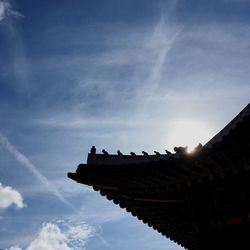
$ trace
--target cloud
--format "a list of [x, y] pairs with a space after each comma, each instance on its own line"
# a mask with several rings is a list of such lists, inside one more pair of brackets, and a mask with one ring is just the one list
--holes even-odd
[[[168, 54], [174, 46], [177, 39], [181, 32], [181, 28], [179, 25], [167, 23], [162, 17], [154, 26], [147, 29], [136, 27], [132, 29], [123, 30], [123, 32], [116, 31], [116, 35], [109, 34], [109, 38], [110, 50], [105, 51], [99, 55], [96, 59], [92, 61], [93, 68], [95, 69], [95, 75], [89, 75], [93, 78], [99, 77], [100, 82], [106, 81], [104, 91], [100, 94], [107, 93], [110, 98], [110, 92], [123, 98], [132, 98], [136, 101], [138, 101], [138, 97], [143, 98], [148, 94], [152, 95], [152, 92], [157, 88], [162, 77], [162, 71], [168, 60]], [[112, 69], [115, 69], [120, 72], [118, 80]], [[99, 71], [99, 76], [96, 76], [96, 71]], [[110, 72], [110, 74], [106, 74], [103, 72]], [[94, 81], [86, 81], [90, 83]], [[126, 75], [126, 77], [120, 77]]]
[[13, 246], [8, 249], [10, 250], [23, 250], [17, 246]]
[[13, 6], [15, 1], [9, 0], [0, 0], [0, 14], [1, 34], [3, 35], [5, 42], [3, 45], [4, 50], [6, 50], [8, 55], [7, 57], [3, 56], [2, 61], [4, 67], [2, 72], [1, 72], [4, 77], [8, 77], [6, 79], [7, 84], [12, 87], [14, 91], [28, 94], [28, 88], [29, 70], [28, 61], [25, 55], [25, 45], [23, 41], [22, 30], [17, 22], [12, 19], [19, 19], [24, 17], [21, 13], [15, 10]]
[[27, 249], [28, 250], [33, 250], [38, 249], [43, 250], [68, 250], [70, 249], [68, 245], [67, 244], [67, 239], [66, 235], [61, 232], [60, 228], [56, 225], [51, 223], [46, 223], [48, 224], [44, 224], [38, 235], [30, 244]]
[[[106, 41], [106, 47], [93, 55], [80, 52], [76, 55], [65, 54], [59, 61], [56, 57], [50, 60], [48, 64], [44, 63], [40, 68], [55, 68], [55, 72], [66, 67], [74, 81], [70, 88], [65, 88], [69, 93], [65, 106], [65, 99], [61, 100], [57, 90], [61, 88], [61, 81], [57, 88], [50, 90], [50, 86], [44, 89], [56, 94], [57, 103], [45, 113], [33, 118], [34, 124], [46, 125], [54, 134], [55, 128], [59, 128], [65, 137], [74, 135], [82, 139], [88, 137], [85, 141], [101, 145], [110, 145], [110, 138], [116, 136], [110, 147], [118, 147], [124, 151], [128, 149], [134, 151], [139, 148], [160, 150], [164, 146], [172, 148], [173, 142], [170, 135], [174, 128], [170, 126], [180, 117], [190, 118], [203, 121], [214, 131], [220, 128], [214, 121], [220, 116], [218, 108], [224, 101], [228, 114], [242, 102], [246, 102], [249, 98], [248, 94], [250, 87], [247, 82], [249, 78], [249, 55], [248, 48], [250, 33], [247, 25], [239, 23], [219, 23], [215, 26], [211, 24], [198, 23], [194, 26], [189, 26], [184, 23], [174, 23], [161, 18], [156, 23], [145, 26], [121, 27], [117, 25], [112, 29], [104, 28], [104, 32], [99, 32], [97, 41]], [[71, 149], [76, 147], [75, 137]], [[56, 108], [59, 102], [61, 107]], [[65, 79], [70, 76], [65, 75]], [[80, 34], [78, 39], [82, 38]]]
[[162, 18], [157, 24], [152, 34], [147, 40], [147, 47], [152, 50], [155, 50], [155, 61], [150, 72], [149, 76], [147, 80], [147, 85], [149, 86], [158, 87], [158, 85], [161, 79], [162, 75], [162, 71], [165, 64], [166, 64], [168, 52], [174, 47], [175, 42], [179, 35], [181, 31], [180, 27], [176, 26], [171, 28], [168, 24], [167, 26], [165, 22]]
[[4, 19], [8, 8], [9, 8], [10, 4], [6, 2], [0, 1], [0, 21]]
[[15, 10], [13, 10], [12, 6], [9, 1], [0, 1], [0, 21], [4, 19], [7, 16], [12, 16], [16, 18], [23, 18], [24, 16], [22, 14]]
[[[109, 128], [134, 129], [141, 125], [138, 115], [144, 115], [147, 108], [150, 108], [147, 101], [151, 98], [154, 97], [159, 99], [159, 95], [166, 89], [159, 85], [164, 76], [163, 71], [167, 66], [169, 59], [169, 54], [174, 46], [181, 32], [180, 26], [176, 25], [171, 25], [161, 18], [156, 24], [151, 26], [147, 29], [140, 27], [127, 28], [115, 27], [116, 32], [101, 32], [99, 41], [108, 40], [108, 48], [98, 53], [98, 56], [87, 57], [82, 55], [72, 56], [70, 60], [66, 58], [58, 62], [52, 61], [39, 68], [47, 67], [52, 68], [61, 64], [61, 68], [70, 67], [74, 68], [74, 83], [70, 90], [69, 104], [66, 109], [54, 110], [41, 115], [38, 119], [34, 119], [37, 123], [53, 127], [82, 130], [91, 129]], [[69, 61], [73, 65], [66, 65]]]
[[[192, 110], [194, 100], [200, 99], [200, 103], [207, 103], [208, 98], [220, 102], [222, 92], [224, 100], [233, 94], [236, 98], [240, 93], [247, 93], [238, 84], [245, 83], [248, 78], [248, 57], [245, 56], [249, 39], [249, 30], [243, 25], [234, 23], [230, 26], [220, 23], [216, 26], [200, 24], [194, 27], [188, 27], [183, 24], [172, 23], [161, 18], [158, 22], [146, 28], [136, 26], [132, 28], [115, 27], [113, 32], [100, 32], [98, 41], [107, 41], [107, 47], [93, 56], [81, 54], [75, 55], [65, 55], [65, 58], [56, 63], [56, 57], [39, 68], [56, 67], [55, 71], [61, 68], [68, 68], [74, 82], [69, 90], [70, 92], [66, 108], [62, 109], [63, 99], [59, 110], [55, 108], [35, 119], [38, 123], [52, 127], [57, 127], [70, 129], [85, 130], [89, 128], [93, 130], [98, 127], [115, 127], [137, 129], [142, 123], [142, 116], [162, 116], [162, 110], [167, 117], [174, 113], [182, 115], [182, 109]], [[237, 92], [233, 92], [235, 88], [239, 88]], [[239, 39], [242, 35], [245, 39]]]
[[0, 182], [0, 209], [5, 209], [14, 204], [17, 208], [21, 208], [25, 207], [25, 204], [23, 202], [23, 198], [19, 192], [13, 189], [13, 188], [9, 186], [5, 186], [4, 188]]
[[85, 249], [86, 244], [89, 239], [93, 236], [94, 231], [91, 227], [84, 223], [78, 223], [74, 224], [70, 223], [67, 223], [63, 221], [59, 221], [55, 223], [50, 222], [48, 223], [43, 223], [43, 224], [35, 239], [29, 243], [28, 247], [23, 249], [18, 246], [12, 246], [7, 250], [38, 250], [36, 249], [43, 250], [76, 250]]
[[47, 188], [47, 190], [53, 194], [61, 201], [65, 204], [71, 207], [71, 206], [61, 193], [58, 190], [55, 186], [51, 184], [47, 178], [43, 175], [42, 175], [36, 166], [24, 155], [17, 150], [13, 144], [11, 144], [7, 138], [1, 134], [0, 135], [0, 143], [13, 155], [15, 159], [19, 162], [25, 167], [32, 173], [36, 176], [39, 181]]
[[58, 116], [51, 117], [47, 118], [43, 118], [33, 121], [38, 123], [39, 124], [54, 127], [60, 127], [72, 129], [80, 129], [93, 128], [102, 126], [109, 127], [133, 127], [139, 124], [138, 123], [138, 122], [126, 119], [122, 119], [117, 117], [108, 118], [102, 117], [85, 117], [82, 115], [78, 114], [72, 115], [72, 113], [65, 113]]
[[[79, 214], [83, 214], [85, 219], [88, 221], [92, 221], [96, 224], [102, 224], [111, 222], [114, 223], [114, 222], [118, 223], [122, 220], [129, 217], [130, 216], [125, 209], [122, 209], [118, 206], [113, 204], [113, 203], [106, 199], [100, 199], [103, 198], [98, 196], [100, 195], [96, 192], [91, 195], [85, 195], [84, 198], [84, 204], [88, 204], [88, 206], [84, 205], [83, 206], [79, 208]], [[76, 214], [73, 218], [77, 221], [78, 216], [80, 215]], [[101, 207], [101, 211], [100, 213], [100, 209]]]
[[[152, 90], [156, 90], [163, 77], [162, 73], [168, 63], [169, 55], [179, 37], [181, 30], [180, 26], [160, 19], [160, 20], [146, 28], [141, 26], [125, 27], [118, 24], [111, 26], [106, 24], [100, 32], [95, 32], [96, 38], [93, 42], [97, 48], [100, 46], [99, 41], [106, 41], [103, 49], [96, 51], [85, 52], [86, 48], [81, 48], [78, 54], [72, 53], [66, 53], [56, 56], [49, 55], [44, 59], [34, 60], [30, 63], [31, 71], [36, 72], [34, 75], [49, 74], [46, 78], [46, 83], [38, 81], [37, 85], [32, 85], [31, 88], [36, 88], [41, 84], [47, 85], [42, 96], [49, 97], [46, 99], [35, 99], [43, 105], [50, 99], [54, 98], [55, 102], [51, 100], [54, 109], [51, 109], [46, 113], [52, 117], [63, 110], [71, 111], [78, 109], [82, 115], [93, 111], [99, 114], [116, 113], [124, 114], [124, 106], [128, 112], [131, 106], [137, 107], [139, 101], [143, 101], [146, 96], [153, 96]], [[82, 32], [74, 36], [74, 40], [83, 41]], [[91, 38], [93, 35], [93, 30], [86, 30], [86, 35]], [[57, 43], [60, 36], [59, 33], [52, 42]], [[57, 30], [53, 25], [53, 34], [57, 34]], [[60, 84], [55, 83], [54, 77], [59, 79]], [[65, 94], [65, 89], [67, 89], [67, 99], [64, 98]], [[51, 78], [54, 84], [48, 84]], [[68, 82], [72, 83], [70, 88], [68, 88]], [[79, 49], [74, 43], [75, 49]], [[98, 25], [97, 30], [101, 28]]]

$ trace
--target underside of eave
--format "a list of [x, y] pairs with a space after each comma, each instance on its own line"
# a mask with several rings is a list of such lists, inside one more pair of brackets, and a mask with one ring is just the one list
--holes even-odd
[[[178, 244], [190, 250], [201, 250], [197, 236], [199, 229], [195, 223], [189, 218], [189, 214], [181, 211], [187, 204], [187, 193], [202, 188], [209, 190], [209, 186], [219, 185], [222, 183], [234, 183], [239, 186], [242, 179], [248, 187], [250, 164], [250, 103], [243, 111], [216, 136], [198, 153], [191, 155], [170, 155], [165, 159], [154, 157], [153, 161], [145, 161], [145, 157], [141, 158], [144, 162], [137, 162], [140, 157], [134, 158], [132, 156], [120, 157], [125, 163], [116, 165], [112, 160], [119, 156], [111, 155], [107, 156], [103, 155], [96, 161], [91, 160], [90, 164], [80, 164], [75, 173], [68, 173], [68, 177], [77, 182], [91, 186], [103, 196], [114, 203], [125, 209], [134, 216], [160, 233]], [[109, 160], [102, 164], [102, 159], [106, 160], [105, 156]], [[182, 218], [179, 214], [183, 214], [188, 217]], [[91, 157], [95, 158], [95, 154]]]

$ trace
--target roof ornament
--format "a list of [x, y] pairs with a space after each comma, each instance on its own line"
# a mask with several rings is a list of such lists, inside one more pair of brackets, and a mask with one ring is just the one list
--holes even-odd
[[200, 143], [195, 147], [194, 151], [195, 153], [199, 153], [202, 149], [203, 147], [201, 143]]
[[94, 155], [96, 154], [96, 150], [95, 146], [92, 146], [91, 150], [90, 151], [91, 154]]
[[157, 155], [162, 155], [157, 151], [155, 151], [153, 152]]
[[175, 150], [176, 154], [183, 155], [187, 154], [187, 146], [185, 147], [179, 146], [181, 147], [174, 147], [174, 152]]
[[108, 155], [109, 153], [104, 149], [103, 148], [102, 152], [104, 155]]
[[117, 154], [120, 155], [124, 155], [119, 151], [121, 150], [117, 150]]
[[150, 154], [146, 153], [148, 152], [142, 151], [142, 153], [144, 156], [148, 156]]
[[131, 156], [135, 156], [137, 155], [133, 152], [130, 152]]
[[166, 154], [173, 154], [171, 152], [166, 149], [166, 151], [165, 149]]

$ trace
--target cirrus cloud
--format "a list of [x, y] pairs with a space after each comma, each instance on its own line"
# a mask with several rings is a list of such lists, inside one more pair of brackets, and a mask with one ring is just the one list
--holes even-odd
[[12, 16], [17, 18], [24, 17], [22, 14], [17, 11], [13, 9], [11, 3], [9, 1], [5, 0], [6, 1], [0, 1], [0, 21], [4, 19], [7, 16]]

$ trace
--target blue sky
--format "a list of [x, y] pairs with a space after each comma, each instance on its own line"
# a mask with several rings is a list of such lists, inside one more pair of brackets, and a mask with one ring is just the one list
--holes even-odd
[[224, 126], [249, 102], [250, 84], [250, 2], [246, 0], [187, 1], [183, 0], [155, 1], [124, 0], [94, 1], [67, 0], [53, 1], [30, 0], [16, 1], [0, 0], [0, 208], [0, 248], [11, 250], [20, 250], [119, 249], [167, 249], [180, 250], [181, 248], [160, 235], [115, 205], [106, 200], [90, 188], [73, 182], [66, 177], [67, 172], [74, 172], [78, 163], [86, 161], [87, 153], [93, 144], [100, 152], [102, 148], [114, 153], [119, 149], [124, 153], [156, 150], [162, 152], [167, 148], [172, 151], [173, 146], [203, 144]]

